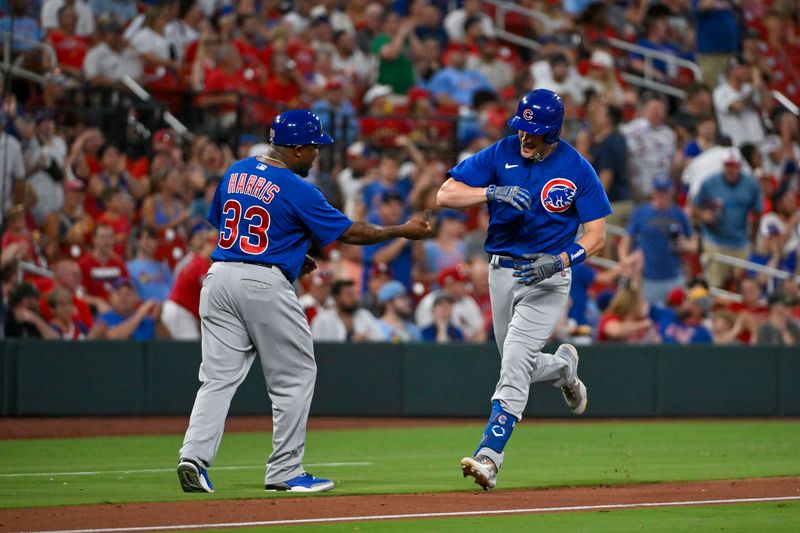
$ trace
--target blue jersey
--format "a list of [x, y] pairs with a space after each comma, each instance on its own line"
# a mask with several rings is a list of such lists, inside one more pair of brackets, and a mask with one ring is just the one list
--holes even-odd
[[[146, 316], [139, 324], [130, 337], [131, 340], [141, 341], [150, 340], [155, 338], [155, 322], [152, 317]], [[126, 321], [130, 317], [125, 317], [112, 310], [98, 316], [97, 320], [105, 323], [110, 328], [117, 326]]]
[[544, 161], [536, 163], [522, 157], [520, 153], [520, 139], [516, 136], [509, 136], [466, 159], [448, 172], [451, 177], [472, 187], [517, 185], [528, 190], [534, 200], [531, 210], [520, 211], [505, 202], [489, 202], [490, 220], [485, 248], [487, 253], [521, 258], [522, 254], [542, 252], [557, 255], [574, 242], [580, 224], [605, 217], [611, 213], [609, 201], [596, 173], [589, 163], [568, 143], [561, 140], [555, 149]]
[[352, 225], [352, 221], [329, 204], [319, 189], [287, 169], [261, 163], [257, 158], [251, 157], [232, 164], [226, 172], [217, 189], [207, 219], [219, 232], [218, 244], [210, 258], [215, 261], [244, 262], [267, 264], [278, 266], [291, 283], [300, 273], [311, 237], [315, 238], [324, 246], [334, 241]]
[[651, 204], [643, 204], [633, 210], [627, 229], [628, 234], [635, 239], [636, 243], [641, 249], [644, 255], [643, 276], [649, 280], [665, 280], [677, 278], [682, 272], [681, 256], [674, 240], [679, 236], [690, 237], [692, 233], [692, 228], [689, 220], [681, 208], [674, 205], [663, 211], [655, 209]]

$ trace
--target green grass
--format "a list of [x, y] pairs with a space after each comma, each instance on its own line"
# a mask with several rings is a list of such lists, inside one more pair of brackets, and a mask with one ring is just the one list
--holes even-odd
[[[529, 420], [517, 427], [507, 449], [507, 462], [499, 478], [500, 488], [540, 487], [800, 475], [800, 425], [795, 421], [700, 421], [585, 423], [545, 423]], [[0, 508], [72, 504], [196, 500], [201, 496], [181, 493], [174, 470], [182, 436], [12, 440], [0, 441]], [[441, 427], [310, 431], [305, 463], [313, 474], [334, 479], [338, 485], [332, 495], [476, 490], [460, 473], [457, 460], [472, 452], [483, 428], [476, 424]], [[222, 499], [287, 497], [263, 492], [264, 463], [270, 448], [269, 433], [232, 433], [225, 435], [217, 462], [209, 472], [218, 492], [201, 497]], [[102, 471], [101, 475], [10, 475], [8, 474]], [[310, 466], [330, 462], [370, 462], [369, 466]], [[110, 472], [142, 469], [164, 469], [156, 472]]]
[[[764, 503], [743, 505], [661, 508], [569, 513], [416, 520], [367, 521], [343, 523], [272, 527], [268, 531], [287, 533], [312, 530], [316, 533], [393, 532], [445, 532], [464, 533], [476, 531], [536, 531], [557, 532], [604, 531], [623, 532], [658, 531], [674, 533], [684, 532], [713, 531], [737, 532], [782, 533], [800, 530], [800, 503]], [[236, 533], [263, 531], [263, 528], [236, 528]]]

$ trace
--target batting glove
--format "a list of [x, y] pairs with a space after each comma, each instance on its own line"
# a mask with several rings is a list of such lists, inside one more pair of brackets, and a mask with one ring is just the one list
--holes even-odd
[[556, 273], [564, 270], [563, 262], [560, 256], [555, 256], [544, 253], [524, 254], [522, 259], [514, 260], [514, 269], [513, 276], [519, 278], [517, 282], [527, 285], [533, 285], [551, 277]]
[[531, 209], [532, 201], [530, 193], [525, 189], [518, 186], [497, 186], [493, 184], [487, 187], [486, 192], [486, 196], [489, 201], [501, 202], [508, 203], [518, 210], [523, 211]]

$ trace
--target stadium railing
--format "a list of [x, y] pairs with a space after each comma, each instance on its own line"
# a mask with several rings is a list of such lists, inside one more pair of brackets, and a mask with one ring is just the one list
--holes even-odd
[[21, 54], [14, 58], [12, 41], [29, 45], [34, 48], [42, 50], [48, 56], [51, 65], [57, 65], [58, 63], [55, 51], [50, 45], [37, 40], [4, 30], [0, 30], [0, 34], [3, 44], [3, 71], [39, 83], [44, 79], [42, 74], [20, 66], [21, 61], [26, 57]]
[[[616, 38], [611, 38], [606, 41], [612, 48], [629, 53], [641, 55], [644, 59], [644, 70], [642, 75], [623, 70], [619, 73], [623, 80], [630, 84], [659, 92], [682, 99], [686, 97], [686, 92], [681, 88], [654, 79], [654, 61], [665, 61], [669, 72], [676, 74], [679, 69], [685, 69], [690, 72], [694, 81], [702, 81], [702, 73], [699, 67], [695, 62], [666, 53], [648, 48]], [[534, 51], [540, 49], [540, 43], [530, 38], [509, 31], [506, 26], [506, 14], [513, 13], [523, 15], [538, 20], [544, 24], [549, 24], [549, 19], [536, 10], [509, 2], [500, 0], [489, 0], [485, 3], [491, 4], [494, 8], [496, 36], [507, 41], [527, 47]]]

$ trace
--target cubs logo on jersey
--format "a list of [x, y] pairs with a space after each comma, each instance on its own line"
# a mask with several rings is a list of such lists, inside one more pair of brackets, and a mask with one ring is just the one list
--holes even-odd
[[542, 189], [541, 196], [541, 202], [543, 206], [548, 212], [555, 213], [561, 213], [567, 210], [572, 205], [575, 194], [577, 190], [577, 186], [571, 181], [565, 178], [556, 178], [548, 181]]

